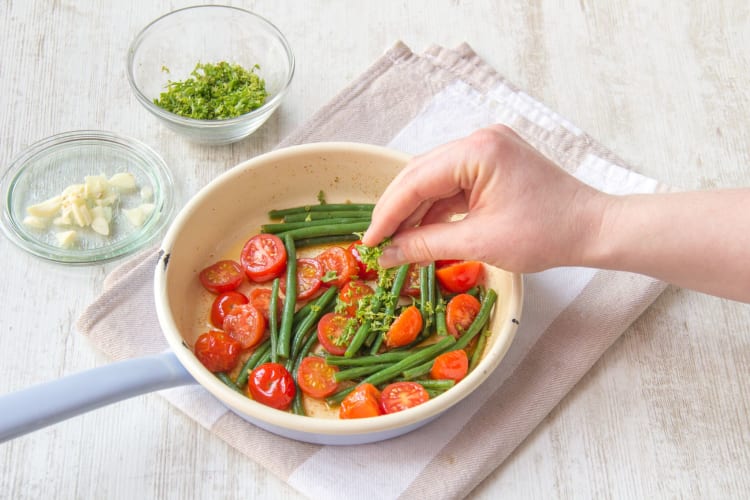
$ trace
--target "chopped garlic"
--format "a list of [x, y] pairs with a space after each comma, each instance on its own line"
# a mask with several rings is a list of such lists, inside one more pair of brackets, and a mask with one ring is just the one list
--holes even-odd
[[24, 218], [23, 223], [28, 226], [37, 229], [45, 229], [48, 224], [48, 218], [35, 216], [33, 215], [29, 215]]
[[124, 172], [126, 173], [118, 173], [113, 175], [109, 180], [109, 184], [117, 188], [122, 191], [128, 191], [136, 189], [136, 184], [135, 177], [130, 173]]
[[[49, 226], [50, 221], [56, 227], [67, 227], [72, 226], [82, 228], [90, 227], [94, 232], [104, 236], [109, 236], [111, 232], [110, 225], [114, 217], [113, 210], [119, 206], [120, 193], [135, 191], [138, 187], [134, 175], [127, 172], [115, 173], [108, 179], [103, 175], [85, 176], [83, 184], [72, 184], [63, 189], [61, 194], [37, 204], [27, 207], [27, 216], [23, 221], [27, 226], [38, 229], [43, 229]], [[121, 210], [133, 226], [141, 226], [155, 209], [153, 203], [144, 203], [134, 208]], [[63, 247], [70, 247], [76, 242], [77, 234], [75, 230], [65, 230], [56, 233], [57, 243]], [[150, 201], [154, 193], [150, 186], [144, 186], [140, 191], [141, 201]]]
[[91, 224], [91, 228], [98, 233], [105, 236], [108, 236], [110, 231], [109, 225], [108, 221], [103, 217], [99, 216], [94, 218]]
[[144, 186], [141, 190], [140, 196], [143, 201], [149, 202], [152, 200], [153, 196], [153, 189], [149, 186]]
[[59, 246], [66, 248], [72, 246], [76, 239], [77, 235], [76, 231], [72, 230], [59, 232], [56, 235]]
[[60, 208], [62, 203], [62, 196], [56, 196], [37, 204], [27, 207], [27, 213], [32, 216], [39, 217], [50, 217], [56, 214]]
[[123, 209], [123, 213], [132, 225], [136, 227], [140, 227], [145, 221], [155, 208], [153, 204], [148, 203], [144, 203], [137, 207], [130, 209]]

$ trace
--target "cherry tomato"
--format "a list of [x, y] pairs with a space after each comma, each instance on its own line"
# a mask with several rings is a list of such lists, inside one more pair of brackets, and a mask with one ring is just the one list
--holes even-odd
[[348, 342], [344, 343], [342, 337], [344, 335], [346, 327], [350, 320], [348, 316], [331, 312], [322, 316], [317, 325], [317, 336], [320, 343], [325, 350], [331, 354], [336, 355], [344, 355], [348, 346]]
[[359, 269], [357, 262], [351, 254], [341, 247], [335, 246], [331, 246], [315, 257], [321, 263], [323, 276], [326, 278], [324, 285], [341, 287], [342, 286], [358, 275]]
[[480, 309], [481, 305], [478, 299], [468, 294], [463, 293], [455, 296], [449, 301], [446, 307], [446, 325], [449, 333], [456, 338], [459, 338], [470, 326], [476, 317]]
[[218, 328], [223, 328], [224, 317], [231, 311], [234, 306], [248, 303], [248, 298], [241, 293], [234, 291], [230, 291], [218, 295], [214, 300], [211, 309], [211, 316], [210, 314], [211, 323]]
[[221, 260], [202, 270], [199, 274], [199, 278], [202, 284], [208, 291], [218, 294], [234, 290], [240, 286], [244, 277], [240, 264], [232, 260]]
[[420, 287], [420, 267], [416, 264], [410, 264], [406, 279], [401, 291], [401, 295], [404, 296], [419, 298], [421, 294]]
[[464, 378], [468, 372], [469, 362], [467, 354], [462, 348], [458, 350], [450, 351], [442, 354], [436, 357], [430, 372], [431, 379], [450, 379], [457, 382]]
[[436, 277], [445, 290], [454, 293], [462, 293], [467, 291], [476, 285], [479, 279], [483, 269], [483, 263], [476, 261], [463, 261], [436, 270]]
[[280, 276], [284, 271], [287, 260], [287, 253], [282, 240], [276, 235], [263, 233], [253, 236], [246, 242], [241, 252], [240, 262], [248, 278], [253, 281], [258, 282], [266, 282]]
[[288, 409], [292, 402], [296, 393], [296, 387], [292, 376], [284, 366], [278, 363], [267, 362], [253, 369], [248, 379], [248, 390], [253, 399], [263, 404], [280, 410], [284, 410]]
[[[301, 300], [305, 300], [314, 296], [317, 291], [321, 288], [323, 275], [321, 263], [316, 259], [302, 258], [297, 260], [297, 299]], [[286, 295], [286, 280], [284, 275], [280, 282], [280, 288]]]
[[216, 330], [212, 330], [201, 335], [197, 338], [194, 348], [195, 355], [202, 364], [211, 372], [217, 372], [228, 371], [234, 368], [238, 361], [242, 349], [240, 343], [230, 337], [223, 332]]
[[402, 381], [389, 384], [382, 391], [380, 400], [383, 411], [387, 414], [398, 412], [417, 406], [431, 399], [425, 388], [419, 383], [407, 381]]
[[386, 334], [385, 339], [385, 344], [388, 348], [405, 346], [414, 341], [423, 328], [423, 319], [419, 309], [415, 306], [409, 306], [394, 320]]
[[247, 349], [256, 345], [261, 341], [266, 327], [266, 322], [260, 311], [250, 304], [235, 305], [230, 312], [224, 317], [223, 328], [226, 333], [240, 343], [243, 349]]
[[328, 365], [324, 359], [317, 356], [307, 356], [300, 363], [297, 374], [297, 382], [301, 390], [306, 394], [315, 398], [324, 398], [336, 392], [339, 385], [335, 378], [335, 374], [340, 370], [336, 366]]
[[446, 259], [442, 260], [435, 260], [436, 268], [440, 268], [444, 267], [461, 262], [463, 262], [459, 259]]
[[346, 313], [348, 316], [355, 317], [358, 307], [359, 300], [367, 296], [370, 296], [374, 294], [374, 289], [363, 281], [357, 280], [352, 280], [345, 284], [340, 290], [338, 296], [340, 302], [346, 305]]
[[[269, 318], [269, 314], [271, 298], [271, 289], [259, 287], [252, 290], [248, 296], [249, 302], [261, 312], [267, 321]], [[281, 297], [277, 297], [277, 306], [276, 317], [279, 319], [283, 303]]]
[[356, 247], [363, 244], [361, 240], [357, 240], [350, 245], [347, 250], [354, 258], [357, 264], [359, 270], [358, 273], [358, 277], [362, 280], [368, 281], [369, 280], [376, 280], [378, 276], [377, 269], [369, 269], [366, 264], [362, 260], [359, 251]]
[[382, 415], [383, 411], [380, 404], [380, 393], [376, 387], [368, 383], [357, 385], [353, 392], [349, 393], [341, 403], [339, 410], [339, 418], [347, 419], [373, 417]]

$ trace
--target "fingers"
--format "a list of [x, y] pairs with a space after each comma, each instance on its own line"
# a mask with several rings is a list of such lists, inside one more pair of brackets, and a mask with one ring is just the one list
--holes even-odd
[[370, 246], [376, 245], [386, 237], [394, 234], [397, 230], [417, 221], [428, 211], [432, 202], [453, 197], [463, 189], [459, 180], [467, 177], [459, 175], [457, 171], [464, 163], [463, 151], [450, 144], [438, 148], [409, 162], [403, 171], [399, 173], [380, 198], [373, 212], [372, 223], [363, 237], [363, 243]]
[[411, 262], [423, 263], [441, 259], [481, 259], [490, 254], [490, 249], [481, 248], [482, 242], [477, 242], [477, 236], [481, 229], [481, 219], [466, 219], [461, 221], [447, 222], [425, 225], [405, 230], [396, 234], [390, 244], [385, 247], [379, 261], [380, 265], [384, 267], [392, 267]]
[[428, 210], [421, 219], [420, 224], [425, 225], [451, 221], [452, 217], [458, 214], [465, 214], [468, 210], [468, 206], [464, 192], [460, 192], [452, 197], [440, 200], [432, 204]]

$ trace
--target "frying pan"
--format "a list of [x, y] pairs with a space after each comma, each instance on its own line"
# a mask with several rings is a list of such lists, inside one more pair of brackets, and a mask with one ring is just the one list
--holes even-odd
[[175, 218], [163, 241], [154, 279], [155, 303], [160, 326], [172, 352], [119, 362], [75, 374], [0, 397], [0, 442], [107, 404], [145, 393], [181, 385], [198, 383], [230, 409], [251, 423], [269, 431], [292, 439], [319, 444], [350, 445], [392, 438], [422, 426], [462, 400], [479, 386], [499, 364], [512, 342], [521, 313], [523, 293], [521, 275], [486, 266], [486, 285], [497, 291], [499, 298], [491, 319], [489, 335], [483, 358], [476, 368], [454, 387], [434, 399], [405, 411], [373, 418], [345, 420], [299, 416], [262, 405], [228, 388], [199, 362], [192, 352], [193, 341], [206, 329], [206, 312], [209, 307], [197, 276], [201, 269], [227, 255], [237, 255], [241, 244], [266, 221], [268, 209], [314, 204], [320, 191], [324, 191], [327, 202], [373, 202], [408, 160], [408, 156], [386, 148], [356, 143], [315, 143], [276, 150], [244, 162], [222, 174], [196, 194]]

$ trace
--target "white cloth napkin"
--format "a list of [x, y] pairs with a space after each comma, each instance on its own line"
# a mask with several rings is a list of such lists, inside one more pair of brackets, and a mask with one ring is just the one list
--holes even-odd
[[[592, 366], [601, 355], [664, 289], [665, 284], [644, 276], [583, 268], [562, 268], [525, 276], [526, 291], [523, 317], [515, 340], [502, 364], [476, 392], [435, 421], [407, 435], [384, 442], [348, 447], [321, 446], [292, 441], [260, 430], [233, 414], [199, 386], [173, 389], [160, 393], [201, 425], [263, 465], [305, 495], [315, 498], [387, 499], [392, 498], [454, 498], [466, 495], [488, 474], [498, 467]], [[581, 130], [501, 77], [466, 45], [451, 50], [435, 46], [419, 56], [399, 42], [281, 145], [333, 140], [383, 144], [415, 155], [492, 123], [505, 123], [561, 166], [589, 184], [612, 193], [654, 192], [668, 189], [656, 181], [639, 175]], [[167, 348], [159, 329], [155, 314], [152, 288], [153, 270], [158, 258], [154, 249], [134, 257], [108, 276], [101, 296], [89, 306], [77, 323], [79, 331], [115, 360], [159, 352]]]

